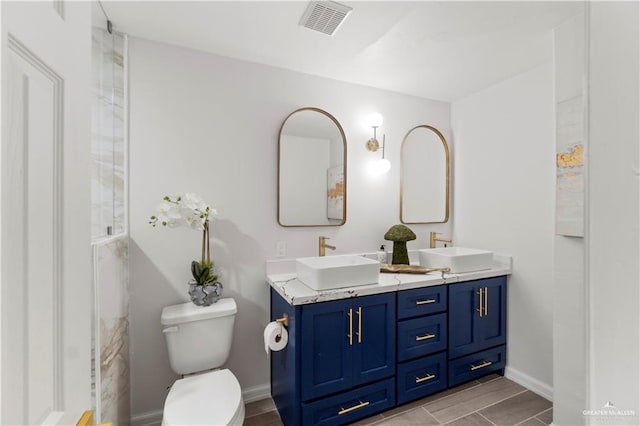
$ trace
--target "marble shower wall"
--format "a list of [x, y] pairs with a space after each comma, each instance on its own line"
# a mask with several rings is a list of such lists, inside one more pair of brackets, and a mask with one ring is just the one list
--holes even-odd
[[94, 326], [96, 347], [94, 351], [100, 355], [95, 360], [96, 411], [99, 421], [105, 422], [109, 421], [116, 425], [129, 425], [131, 413], [130, 404], [129, 345], [129, 303], [128, 268], [128, 236], [124, 236], [93, 244], [94, 289], [95, 293], [96, 322]]

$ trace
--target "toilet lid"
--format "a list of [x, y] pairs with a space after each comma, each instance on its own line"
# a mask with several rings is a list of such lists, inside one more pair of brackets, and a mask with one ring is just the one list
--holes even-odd
[[235, 376], [228, 369], [224, 369], [188, 377], [175, 381], [166, 399], [163, 414], [163, 424], [172, 425], [227, 425], [233, 423], [238, 412], [243, 403], [240, 386]]

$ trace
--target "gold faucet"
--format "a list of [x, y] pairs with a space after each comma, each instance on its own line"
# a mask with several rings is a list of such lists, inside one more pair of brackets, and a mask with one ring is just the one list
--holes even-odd
[[325, 249], [335, 250], [336, 248], [337, 247], [327, 244], [326, 245], [326, 240], [330, 238], [328, 237], [320, 236], [319, 239], [319, 256], [325, 256]]
[[430, 232], [430, 248], [436, 248], [436, 242], [451, 243], [452, 243], [452, 239], [443, 239], [436, 237], [441, 234], [435, 232]]

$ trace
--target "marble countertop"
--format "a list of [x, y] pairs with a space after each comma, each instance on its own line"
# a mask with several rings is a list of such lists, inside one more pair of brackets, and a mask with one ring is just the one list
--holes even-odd
[[292, 305], [300, 305], [348, 298], [424, 287], [468, 281], [512, 274], [512, 259], [509, 255], [494, 254], [493, 265], [490, 269], [466, 273], [453, 274], [436, 272], [425, 274], [380, 273], [378, 283], [374, 284], [317, 291], [312, 289], [296, 278], [295, 269], [295, 259], [267, 261], [267, 282], [286, 300]]

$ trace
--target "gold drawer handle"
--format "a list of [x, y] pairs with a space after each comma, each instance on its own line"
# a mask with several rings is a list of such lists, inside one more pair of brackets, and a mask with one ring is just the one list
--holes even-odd
[[348, 313], [349, 321], [349, 333], [347, 337], [348, 337], [350, 346], [353, 345], [353, 309], [350, 308]]
[[434, 299], [430, 299], [426, 300], [416, 301], [416, 305], [420, 305], [429, 304], [435, 303], [437, 301]]
[[488, 315], [488, 289], [486, 286], [484, 289], [484, 314], [485, 316]]
[[421, 341], [431, 339], [437, 336], [434, 334], [426, 334], [428, 335], [420, 336], [416, 336], [415, 340], [417, 341]]
[[416, 377], [415, 382], [416, 383], [421, 383], [435, 378], [436, 376], [431, 374], [427, 374], [427, 376], [420, 378]]
[[482, 317], [483, 317], [483, 313], [484, 305], [483, 299], [484, 293], [483, 295], [483, 290], [481, 287], [477, 293], [479, 296], [479, 308], [475, 310], [478, 312], [479, 312], [479, 316]]
[[476, 366], [472, 365], [471, 366], [470, 370], [472, 371], [487, 367], [488, 366], [492, 365], [492, 362], [490, 361], [486, 361], [481, 364]]
[[358, 337], [358, 343], [361, 343], [362, 341], [362, 307], [358, 307], [357, 313], [358, 317], [358, 332], [356, 333]]
[[338, 413], [338, 415], [342, 415], [361, 408], [365, 407], [369, 405], [369, 402], [367, 401], [363, 402], [361, 400], [359, 404], [349, 408], [345, 409], [341, 408], [341, 409]]

